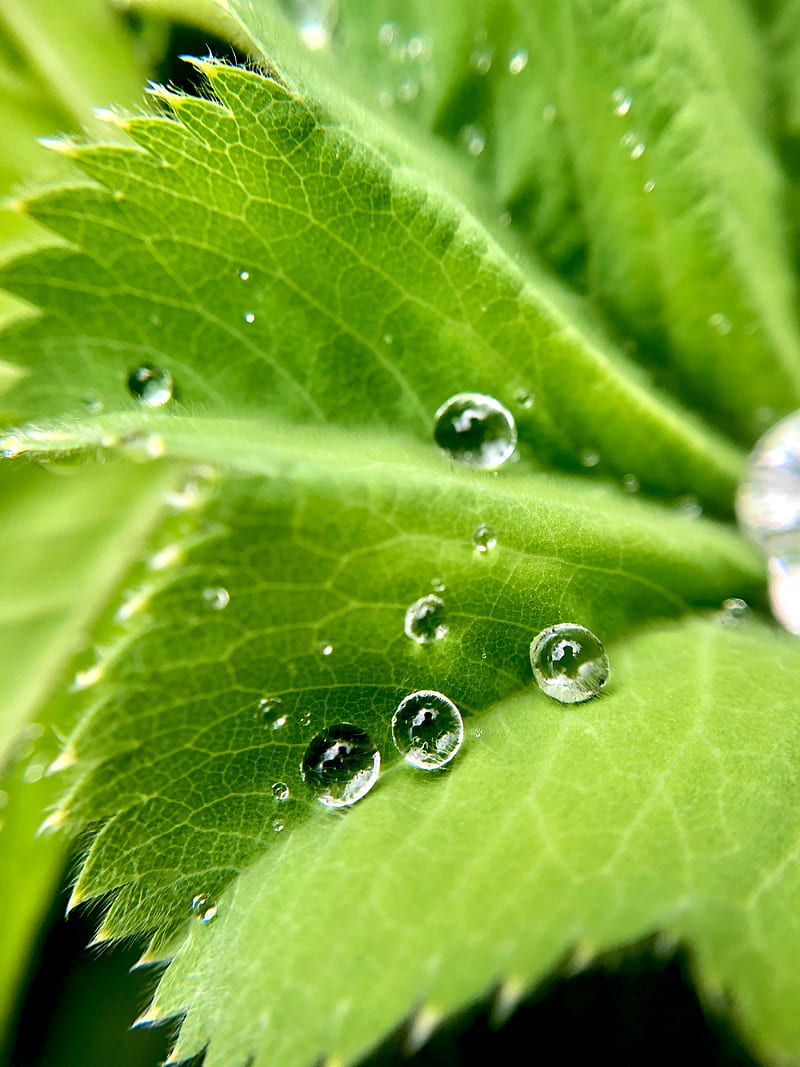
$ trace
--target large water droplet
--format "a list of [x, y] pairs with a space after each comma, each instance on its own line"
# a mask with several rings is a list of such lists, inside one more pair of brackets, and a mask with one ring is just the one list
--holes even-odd
[[271, 730], [278, 730], [286, 724], [288, 717], [283, 706], [282, 701], [278, 698], [264, 698], [259, 702], [257, 714], [264, 727]]
[[427, 770], [442, 767], [456, 755], [463, 741], [463, 724], [461, 715], [454, 703], [441, 693], [426, 690], [412, 693], [401, 701], [392, 719], [392, 733], [394, 744], [408, 763]]
[[514, 417], [500, 402], [490, 396], [477, 393], [459, 393], [449, 398], [435, 413], [434, 439], [439, 447], [454, 459], [465, 464], [491, 470], [498, 468], [513, 455], [517, 441], [517, 431]]
[[404, 622], [404, 631], [407, 637], [419, 644], [424, 645], [431, 644], [444, 637], [448, 632], [446, 605], [440, 597], [431, 594], [418, 599], [406, 610]]
[[166, 369], [147, 364], [138, 366], [130, 372], [127, 381], [128, 389], [131, 395], [143, 405], [149, 407], [159, 407], [164, 405], [173, 397], [173, 379], [171, 373]]
[[204, 895], [198, 895], [193, 898], [191, 906], [194, 915], [202, 925], [207, 925], [213, 921], [217, 914], [217, 904], [210, 898]]
[[497, 545], [497, 536], [495, 530], [487, 524], [481, 523], [474, 531], [472, 537], [472, 544], [478, 552], [487, 553]]
[[800, 531], [800, 413], [794, 413], [774, 425], [758, 442], [750, 456], [744, 478], [737, 494], [736, 509], [740, 525], [751, 539], [763, 545], [766, 555], [780, 556], [783, 552], [782, 548], [771, 549], [768, 544], [774, 537]]
[[338, 0], [283, 0], [283, 5], [289, 17], [295, 24], [302, 40], [312, 50], [319, 50], [329, 45], [338, 20]]
[[374, 785], [378, 778], [380, 769], [380, 754], [372, 740], [365, 731], [349, 723], [343, 723], [320, 732], [310, 743], [301, 763], [301, 775], [313, 791], [318, 801], [326, 807], [337, 808], [349, 806], [363, 797]]
[[771, 609], [778, 622], [790, 633], [800, 634], [800, 545], [780, 556], [772, 556], [768, 562], [768, 590]]
[[537, 635], [531, 643], [530, 655], [534, 676], [539, 688], [549, 696], [563, 703], [578, 703], [596, 696], [606, 683], [609, 675], [609, 661], [602, 644], [596, 636], [583, 626], [571, 623], [561, 623], [548, 628]]

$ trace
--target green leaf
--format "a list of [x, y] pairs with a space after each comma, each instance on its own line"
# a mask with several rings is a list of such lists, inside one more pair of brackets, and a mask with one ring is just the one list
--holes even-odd
[[800, 750], [796, 722], [800, 651], [792, 639], [756, 626], [736, 630], [691, 620], [611, 646], [613, 687], [598, 701], [565, 709], [536, 692], [523, 692], [497, 705], [481, 722], [480, 739], [470, 730], [463, 755], [452, 771], [438, 778], [397, 765], [364, 804], [339, 821], [322, 812], [246, 871], [220, 900], [216, 923], [195, 928], [170, 968], [144, 1021], [188, 1011], [174, 1056], [181, 1059], [208, 1044], [207, 1067], [275, 1062], [287, 1065], [353, 1061], [405, 1016], [417, 1012], [410, 1041], [420, 1040], [441, 1017], [497, 986], [500, 1015], [572, 949], [579, 967], [604, 948], [660, 930], [692, 946], [695, 975], [703, 993], [731, 997], [736, 1019], [758, 1053], [770, 1060], [793, 1062], [800, 1050], [797, 895], [798, 814], [795, 777]]

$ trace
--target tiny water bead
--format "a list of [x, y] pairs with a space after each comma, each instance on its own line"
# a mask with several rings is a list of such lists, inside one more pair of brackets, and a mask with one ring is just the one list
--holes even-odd
[[273, 820], [271, 825], [273, 832], [278, 833], [282, 832], [284, 828], [284, 820], [277, 818]]
[[632, 474], [625, 474], [622, 480], [625, 492], [633, 494], [639, 492], [640, 488], [640, 484], [638, 478]]
[[524, 410], [529, 410], [534, 405], [534, 398], [527, 390], [521, 389], [515, 393], [514, 398], [519, 407]]
[[600, 461], [600, 455], [595, 451], [587, 449], [581, 452], [580, 459], [581, 465], [588, 469], [596, 468]]
[[213, 610], [220, 611], [227, 607], [230, 601], [230, 594], [224, 587], [210, 587], [203, 590], [202, 597], [205, 603]]
[[625, 117], [631, 109], [632, 99], [623, 87], [618, 87], [612, 92], [611, 97], [612, 105], [614, 114], [619, 117]]
[[517, 75], [523, 71], [527, 65], [528, 61], [528, 52], [524, 49], [519, 49], [512, 54], [509, 60], [508, 67], [509, 73], [513, 75]]
[[482, 130], [478, 127], [469, 123], [461, 129], [459, 136], [461, 142], [466, 149], [468, 154], [473, 157], [481, 155], [484, 150], [486, 143], [486, 137]]
[[249, 271], [245, 270], [240, 270], [238, 275], [241, 281], [248, 281], [250, 277]]
[[515, 420], [506, 407], [493, 397], [483, 394], [466, 392], [456, 394], [443, 403], [435, 413], [434, 439], [439, 448], [458, 462], [488, 470], [496, 469], [509, 460], [515, 450], [517, 442], [517, 430]]
[[696, 519], [701, 517], [703, 512], [702, 506], [696, 497], [692, 495], [687, 495], [678, 498], [674, 503], [679, 513], [686, 518], [691, 519]]
[[727, 316], [722, 313], [718, 312], [711, 315], [708, 321], [710, 326], [721, 336], [726, 336], [731, 332], [732, 326], [730, 321]]
[[333, 644], [328, 641], [319, 641], [316, 647], [319, 654], [325, 657], [330, 656], [334, 650]]
[[745, 600], [740, 598], [728, 598], [723, 601], [717, 617], [718, 622], [722, 625], [730, 627], [739, 626], [746, 619], [749, 614], [749, 606]]
[[559, 623], [540, 632], [531, 643], [530, 652], [531, 663], [536, 683], [543, 692], [562, 703], [572, 704], [582, 702], [598, 695], [607, 682], [609, 674], [609, 662], [603, 644], [591, 631], [581, 625], [572, 623]]
[[193, 913], [199, 922], [203, 925], [207, 925], [213, 921], [217, 914], [217, 904], [207, 896], [203, 895], [197, 895], [192, 899], [191, 908]]
[[249, 312], [245, 312], [243, 317], [245, 322], [248, 324], [252, 324], [255, 320], [255, 313], [251, 311], [247, 311]]
[[301, 764], [301, 777], [311, 788], [319, 802], [329, 808], [348, 807], [363, 797], [373, 787], [379, 776], [381, 759], [380, 754], [370, 736], [363, 730], [349, 723], [343, 723], [325, 730], [314, 737], [308, 746]]
[[257, 711], [257, 716], [265, 728], [272, 730], [278, 730], [286, 724], [288, 716], [285, 711], [282, 701], [278, 698], [264, 698], [259, 703]]
[[497, 545], [497, 536], [495, 531], [489, 524], [481, 523], [474, 531], [472, 535], [472, 543], [475, 549], [481, 553], [487, 553]]
[[433, 594], [429, 594], [417, 600], [406, 610], [404, 622], [404, 632], [406, 636], [416, 643], [422, 645], [431, 644], [445, 637], [449, 629], [447, 622], [447, 611], [445, 603], [441, 598]]
[[395, 746], [407, 762], [416, 767], [427, 770], [440, 768], [454, 758], [463, 743], [463, 723], [461, 715], [455, 704], [440, 692], [425, 690], [410, 694], [401, 701], [392, 719], [392, 735]]
[[130, 371], [127, 381], [128, 392], [141, 404], [148, 407], [160, 407], [169, 402], [173, 396], [173, 379], [171, 374], [168, 370], [148, 364], [143, 364]]
[[276, 801], [281, 802], [286, 801], [290, 795], [290, 789], [284, 782], [274, 782], [271, 788], [272, 795]]

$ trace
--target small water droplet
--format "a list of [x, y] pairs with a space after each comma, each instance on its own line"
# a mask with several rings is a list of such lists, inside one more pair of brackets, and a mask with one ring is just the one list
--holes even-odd
[[84, 408], [88, 413], [95, 414], [102, 412], [105, 406], [103, 398], [97, 393], [90, 392], [83, 395], [82, 400], [82, 404]]
[[528, 61], [528, 52], [524, 49], [519, 49], [512, 54], [509, 60], [508, 67], [510, 75], [517, 75], [523, 71], [527, 65]]
[[91, 667], [76, 672], [71, 687], [71, 691], [83, 691], [93, 686], [99, 682], [102, 677], [104, 672], [103, 668], [100, 664], [96, 664]]
[[474, 731], [474, 735], [475, 739], [480, 739], [482, 736], [482, 728], [478, 728]]
[[352, 724], [343, 723], [319, 733], [310, 743], [302, 760], [301, 773], [303, 780], [309, 784], [319, 802], [327, 807], [337, 808], [350, 806], [364, 796], [374, 785], [378, 778], [380, 770], [380, 753], [367, 733]]
[[431, 579], [431, 586], [435, 592], [440, 593], [445, 592], [447, 587], [443, 579], [439, 577], [434, 577], [436, 578]]
[[727, 336], [731, 331], [731, 323], [727, 316], [722, 313], [718, 312], [711, 315], [708, 320], [709, 324], [716, 332], [722, 336]]
[[534, 397], [527, 390], [521, 389], [515, 393], [514, 398], [519, 407], [524, 410], [529, 410], [534, 405]]
[[609, 675], [609, 662], [603, 646], [599, 639], [587, 629], [579, 624], [561, 623], [545, 629], [535, 637], [530, 646], [530, 658], [536, 683], [544, 693], [563, 703], [579, 703], [596, 696], [605, 685]]
[[481, 553], [487, 553], [497, 545], [497, 536], [495, 531], [489, 524], [481, 523], [474, 531], [472, 535], [472, 543], [476, 550]]
[[511, 226], [512, 220], [511, 212], [505, 211], [501, 213], [498, 219], [498, 224], [500, 228], [505, 229]]
[[408, 78], [400, 82], [396, 91], [396, 99], [402, 103], [407, 103], [413, 101], [419, 95], [419, 83], [416, 79]]
[[202, 591], [202, 597], [205, 603], [213, 610], [220, 611], [227, 607], [230, 601], [230, 596], [227, 590], [222, 587], [208, 587]]
[[511, 457], [517, 445], [517, 431], [514, 417], [499, 401], [487, 395], [475, 393], [458, 393], [448, 399], [435, 413], [434, 439], [439, 448], [448, 453], [453, 459], [465, 464], [491, 470], [498, 468]]
[[774, 421], [775, 415], [774, 409], [771, 406], [765, 405], [758, 408], [755, 413], [755, 422], [763, 427], [769, 425]]
[[128, 389], [131, 395], [143, 405], [149, 407], [159, 407], [164, 405], [173, 398], [173, 379], [171, 373], [165, 369], [144, 363], [130, 372], [127, 381]]
[[637, 493], [640, 489], [640, 484], [638, 478], [632, 474], [627, 474], [623, 476], [623, 487], [626, 492], [631, 493]]
[[208, 925], [214, 920], [217, 914], [217, 904], [207, 896], [203, 895], [198, 895], [193, 898], [191, 906], [193, 914], [202, 925]]
[[252, 324], [255, 320], [255, 312], [249, 311], [243, 314], [244, 321], [248, 324]]
[[590, 469], [596, 467], [600, 461], [600, 455], [595, 451], [587, 449], [581, 452], [580, 461], [583, 466]]
[[449, 629], [446, 619], [446, 604], [436, 595], [427, 595], [417, 600], [406, 610], [404, 624], [405, 635], [418, 644], [426, 645], [431, 644], [441, 639], [447, 634]]
[[333, 644], [327, 641], [320, 641], [316, 647], [319, 654], [326, 657], [331, 655], [334, 650]]
[[703, 509], [698, 499], [692, 495], [686, 495], [679, 498], [675, 501], [675, 505], [680, 514], [689, 519], [697, 519], [702, 515]]
[[244, 281], [248, 281], [250, 277], [250, 273], [246, 270], [241, 270], [239, 273], [240, 280]]
[[730, 627], [735, 626], [739, 626], [746, 619], [749, 614], [749, 606], [746, 601], [740, 598], [728, 598], [722, 602], [722, 606], [717, 616], [717, 621], [722, 625]]
[[265, 728], [272, 730], [278, 730], [286, 724], [288, 717], [286, 713], [281, 700], [273, 697], [260, 700], [257, 709], [257, 716]]
[[480, 75], [486, 75], [492, 68], [493, 50], [489, 47], [485, 45], [481, 45], [474, 48], [470, 55], [469, 62], [471, 67]]
[[310, 50], [319, 50], [329, 45], [338, 20], [338, 0], [283, 0], [283, 6], [288, 16], [294, 23], [301, 38]]
[[554, 104], [549, 104], [544, 106], [542, 113], [543, 121], [547, 124], [553, 124], [557, 117], [557, 110]]
[[275, 800], [279, 802], [286, 801], [290, 795], [289, 787], [284, 782], [274, 782], [271, 788], [272, 794]]
[[618, 87], [612, 92], [611, 97], [613, 111], [616, 116], [623, 117], [627, 115], [630, 110], [632, 102], [632, 98], [623, 87]]
[[643, 189], [644, 193], [648, 194], [652, 192], [655, 188], [655, 182], [652, 180], [646, 180], [643, 185]]
[[284, 828], [285, 824], [283, 820], [279, 818], [275, 818], [271, 824], [273, 832], [278, 833], [282, 832]]
[[463, 724], [461, 715], [454, 703], [440, 692], [425, 690], [410, 694], [401, 701], [392, 719], [392, 735], [395, 746], [407, 762], [416, 767], [427, 770], [442, 767], [456, 755], [463, 741]]
[[469, 124], [461, 129], [459, 136], [461, 143], [466, 149], [469, 155], [476, 157], [483, 153], [486, 143], [485, 134], [476, 126]]
[[304, 712], [300, 718], [300, 725], [305, 728], [309, 727], [311, 725], [312, 717], [311, 712]]
[[412, 62], [419, 61], [427, 57], [430, 53], [430, 47], [426, 39], [418, 34], [409, 38], [407, 45], [407, 53], [408, 57]]

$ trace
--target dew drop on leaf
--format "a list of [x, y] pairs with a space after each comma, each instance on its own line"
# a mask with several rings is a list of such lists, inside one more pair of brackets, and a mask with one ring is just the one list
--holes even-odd
[[193, 914], [202, 925], [208, 925], [214, 920], [217, 914], [217, 904], [207, 896], [203, 895], [198, 895], [193, 898], [191, 906]]
[[494, 470], [510, 459], [516, 447], [517, 431], [514, 417], [499, 401], [490, 396], [476, 393], [459, 393], [449, 398], [435, 413], [434, 439], [439, 448], [459, 462], [488, 470]]
[[164, 405], [172, 399], [173, 393], [173, 379], [171, 374], [168, 370], [148, 364], [143, 364], [133, 369], [128, 375], [127, 384], [130, 394], [143, 405], [149, 407], [159, 407]]
[[273, 820], [271, 824], [273, 832], [278, 833], [282, 832], [284, 828], [284, 822], [281, 818], [277, 818]]
[[284, 782], [275, 782], [270, 789], [275, 800], [282, 802], [288, 799], [290, 795], [290, 789]]
[[563, 703], [578, 703], [596, 696], [605, 685], [609, 675], [609, 661], [601, 641], [585, 627], [572, 623], [561, 623], [548, 628], [539, 633], [530, 644], [530, 656], [535, 680], [540, 689], [549, 696]]
[[244, 281], [248, 281], [250, 277], [249, 271], [245, 270], [241, 270], [239, 273], [240, 280]]
[[749, 606], [746, 601], [740, 598], [728, 598], [723, 601], [716, 620], [722, 625], [730, 627], [735, 626], [739, 626], [747, 617], [749, 613]]
[[255, 312], [249, 311], [244, 313], [243, 317], [246, 324], [252, 324], [255, 320]]
[[409, 606], [405, 613], [404, 626], [404, 631], [407, 637], [418, 644], [424, 645], [431, 644], [441, 639], [448, 633], [447, 614], [445, 602], [438, 596], [431, 594], [419, 599]]
[[696, 519], [701, 517], [703, 510], [702, 506], [696, 497], [692, 495], [687, 495], [679, 498], [675, 501], [675, 505], [680, 514], [689, 519]]
[[520, 389], [515, 394], [514, 398], [519, 407], [524, 410], [528, 410], [533, 407], [534, 400], [533, 396], [526, 390]]
[[522, 72], [528, 64], [528, 52], [524, 49], [519, 49], [512, 54], [509, 60], [508, 68], [511, 75], [516, 75]]
[[769, 542], [778, 535], [784, 540], [785, 535], [800, 529], [800, 414], [795, 413], [778, 422], [759, 440], [749, 458], [746, 473], [738, 491], [736, 505], [738, 520], [743, 530], [753, 541], [763, 544], [767, 555], [779, 556], [783, 554], [782, 548], [770, 549]]
[[202, 597], [205, 603], [213, 610], [220, 611], [227, 607], [230, 601], [230, 595], [224, 587], [209, 587], [203, 590]]
[[619, 117], [625, 117], [631, 109], [632, 99], [623, 87], [618, 87], [612, 92], [611, 97], [612, 105], [614, 114]]
[[708, 320], [709, 324], [716, 332], [722, 336], [726, 336], [730, 333], [732, 328], [731, 323], [727, 316], [719, 312], [711, 315]]
[[589, 449], [586, 449], [581, 452], [580, 459], [581, 465], [588, 469], [596, 467], [600, 461], [600, 457], [597, 452]]
[[497, 545], [497, 536], [495, 531], [489, 524], [481, 523], [474, 531], [472, 535], [472, 544], [478, 552], [487, 553]]
[[259, 719], [266, 728], [272, 730], [278, 730], [286, 724], [287, 720], [287, 715], [284, 709], [282, 701], [278, 698], [264, 698], [259, 703], [257, 713]]
[[301, 764], [301, 774], [304, 781], [310, 786], [318, 801], [326, 807], [337, 808], [350, 806], [363, 797], [374, 785], [378, 778], [380, 770], [380, 754], [370, 736], [363, 730], [349, 723], [343, 723], [325, 730], [314, 737], [308, 746]]
[[627, 474], [623, 476], [622, 482], [625, 492], [633, 494], [639, 492], [640, 486], [638, 478], [632, 474]]
[[456, 755], [463, 741], [463, 724], [461, 714], [453, 702], [439, 692], [425, 690], [410, 694], [401, 701], [392, 719], [392, 735], [395, 746], [407, 762], [418, 768], [429, 770], [444, 766]]
[[317, 650], [319, 654], [326, 657], [331, 655], [334, 650], [333, 644], [328, 641], [322, 641], [317, 644]]
[[778, 556], [770, 557], [768, 561], [768, 589], [770, 605], [775, 618], [788, 632], [800, 635], [800, 551], [796, 548]]

